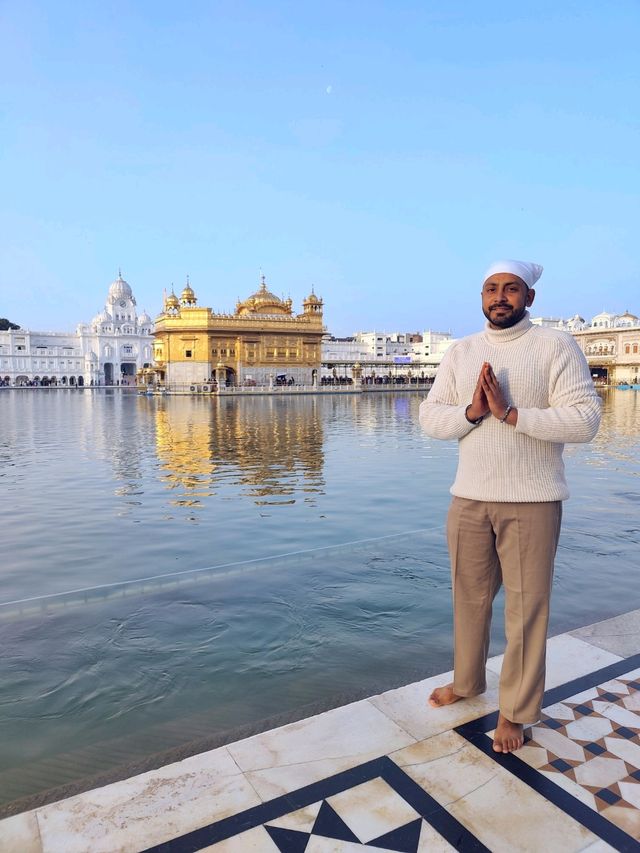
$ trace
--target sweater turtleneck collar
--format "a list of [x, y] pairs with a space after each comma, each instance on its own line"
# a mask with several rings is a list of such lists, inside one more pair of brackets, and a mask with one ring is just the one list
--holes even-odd
[[526, 333], [533, 325], [529, 318], [529, 313], [527, 310], [521, 320], [513, 326], [505, 329], [493, 329], [490, 325], [488, 320], [485, 324], [485, 335], [488, 341], [492, 344], [500, 344], [509, 342], [514, 340]]

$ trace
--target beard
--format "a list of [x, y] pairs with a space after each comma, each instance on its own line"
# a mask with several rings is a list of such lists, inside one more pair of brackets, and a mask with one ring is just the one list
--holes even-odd
[[501, 329], [505, 329], [510, 328], [518, 323], [524, 316], [527, 310], [526, 304], [522, 308], [516, 309], [509, 305], [505, 306], [499, 306], [506, 312], [500, 316], [495, 316], [494, 311], [483, 309], [483, 313], [486, 318], [493, 327]]

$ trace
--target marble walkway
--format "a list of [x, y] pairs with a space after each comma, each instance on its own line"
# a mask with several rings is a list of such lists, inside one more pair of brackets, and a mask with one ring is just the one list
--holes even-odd
[[495, 723], [500, 656], [489, 661], [489, 688], [485, 696], [435, 711], [425, 703], [432, 687], [448, 680], [448, 673], [359, 701], [186, 759], [182, 761], [0, 821], [0, 853], [133, 853], [139, 851], [244, 853], [355, 853], [366, 850], [405, 853], [453, 850], [536, 851], [640, 850], [640, 610], [549, 639], [544, 715], [521, 750], [508, 757], [491, 750], [491, 733]]

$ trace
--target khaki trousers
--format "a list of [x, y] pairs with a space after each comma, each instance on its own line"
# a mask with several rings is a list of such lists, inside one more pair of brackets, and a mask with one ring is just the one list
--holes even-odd
[[448, 514], [447, 535], [451, 561], [454, 614], [454, 692], [463, 697], [476, 696], [486, 689], [485, 669], [488, 653], [493, 600], [502, 583], [505, 589], [505, 626], [506, 646], [500, 679], [499, 707], [504, 716], [512, 722], [527, 724], [539, 720], [544, 690], [546, 641], [553, 567], [560, 529], [562, 510], [561, 502], [512, 503], [484, 502], [454, 497]]

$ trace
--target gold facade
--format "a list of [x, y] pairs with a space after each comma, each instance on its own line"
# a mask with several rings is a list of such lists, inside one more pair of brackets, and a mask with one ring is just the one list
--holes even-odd
[[243, 302], [238, 301], [234, 314], [215, 313], [211, 309], [198, 306], [195, 294], [188, 283], [178, 298], [173, 292], [164, 300], [163, 311], [155, 322], [154, 373], [157, 380], [171, 387], [212, 382], [231, 384], [252, 384], [265, 385], [280, 375], [297, 384], [313, 384], [320, 371], [322, 337], [324, 332], [322, 311], [323, 303], [313, 292], [304, 300], [302, 314], [293, 314], [291, 299], [282, 300], [267, 290], [263, 275], [260, 289]]

